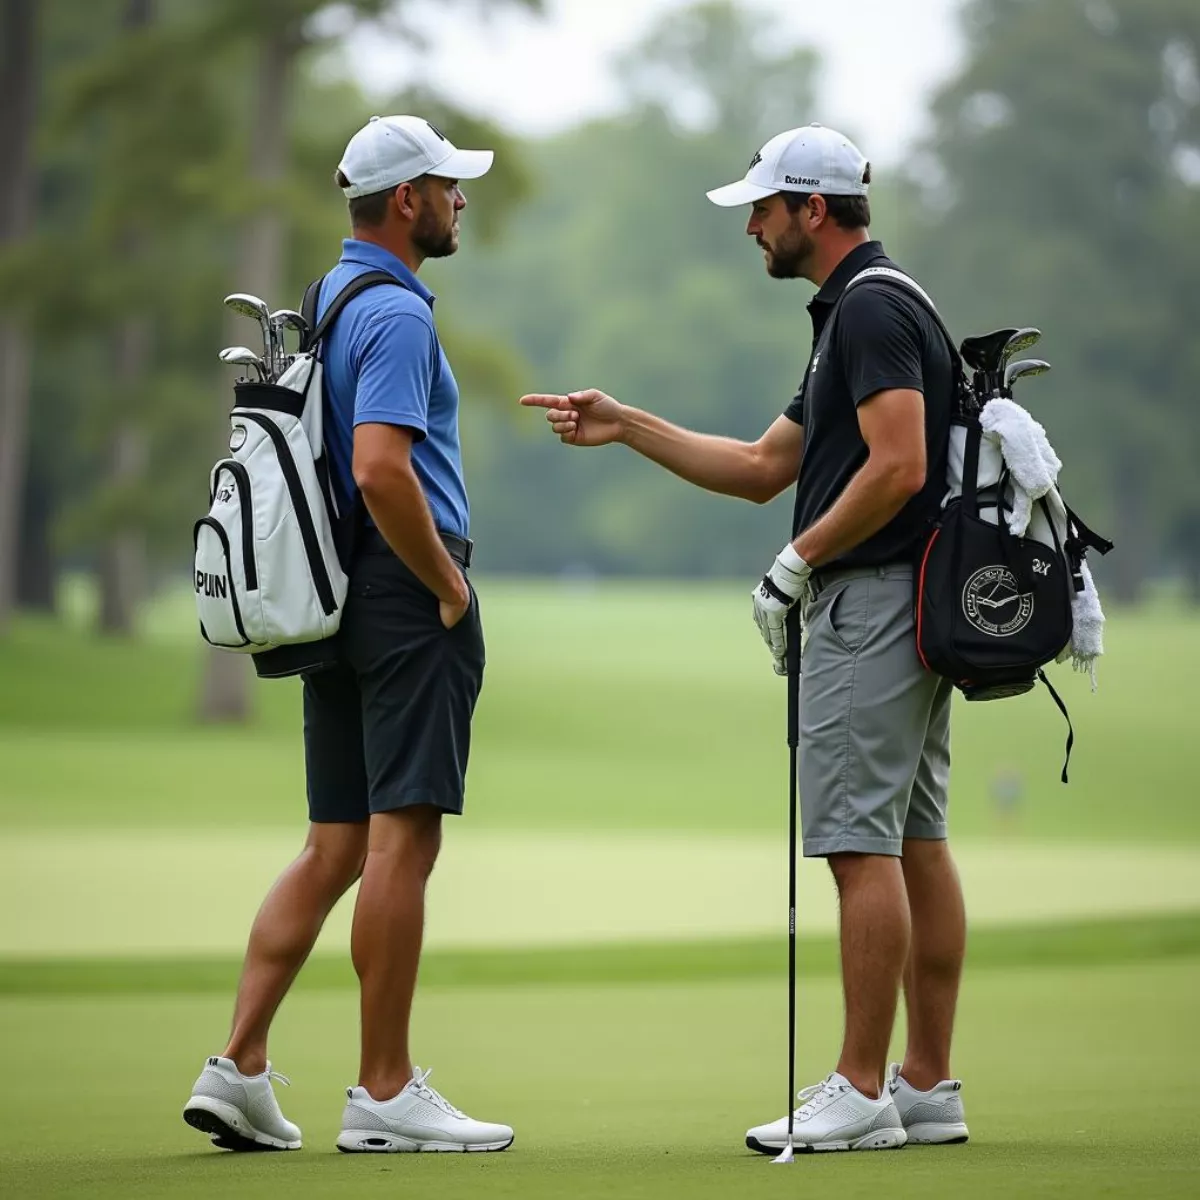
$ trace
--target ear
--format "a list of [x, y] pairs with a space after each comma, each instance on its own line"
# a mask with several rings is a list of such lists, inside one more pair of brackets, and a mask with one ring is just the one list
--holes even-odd
[[416, 190], [411, 182], [406, 182], [399, 185], [395, 190], [393, 194], [400, 215], [409, 220], [415, 220], [417, 213], [415, 206]]
[[822, 228], [828, 216], [828, 210], [825, 197], [817, 193], [810, 197], [806, 210], [811, 228]]

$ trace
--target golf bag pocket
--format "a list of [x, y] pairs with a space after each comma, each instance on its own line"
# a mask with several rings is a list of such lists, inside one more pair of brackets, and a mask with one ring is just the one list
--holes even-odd
[[994, 523], [968, 511], [962, 501], [951, 501], [926, 546], [917, 580], [917, 638], [919, 655], [926, 668], [952, 680], [969, 700], [989, 700], [1021, 694], [1034, 686], [1039, 668], [1055, 659], [1070, 641], [1072, 629], [1070, 583], [1061, 548], [1009, 534], [1003, 522]]

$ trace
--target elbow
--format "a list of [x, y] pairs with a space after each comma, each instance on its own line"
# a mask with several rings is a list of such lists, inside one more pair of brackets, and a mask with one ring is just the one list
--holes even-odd
[[927, 470], [925, 460], [894, 461], [882, 465], [882, 477], [884, 488], [895, 502], [901, 506], [919, 494], [927, 483]]
[[365, 500], [378, 496], [389, 488], [389, 484], [394, 483], [395, 465], [380, 457], [355, 455], [352, 465], [352, 473], [355, 484]]

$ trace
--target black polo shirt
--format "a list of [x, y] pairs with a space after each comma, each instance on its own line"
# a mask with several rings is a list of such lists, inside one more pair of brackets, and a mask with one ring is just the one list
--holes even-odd
[[913, 389], [924, 394], [927, 459], [927, 484], [889, 524], [829, 566], [883, 565], [912, 559], [929, 518], [936, 513], [946, 490], [946, 461], [955, 382], [950, 348], [938, 325], [921, 300], [901, 283], [870, 280], [854, 285], [833, 322], [828, 321], [848, 282], [867, 267], [896, 267], [877, 240], [856, 247], [833, 271], [808, 307], [813, 321], [813, 350], [803, 384], [784, 415], [804, 427], [804, 446], [794, 511], [793, 538], [812, 525], [830, 509], [869, 455], [858, 424], [857, 406], [882, 390]]

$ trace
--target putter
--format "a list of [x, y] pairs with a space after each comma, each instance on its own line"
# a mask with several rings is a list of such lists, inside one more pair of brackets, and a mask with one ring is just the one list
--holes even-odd
[[772, 1162], [776, 1164], [794, 1163], [796, 1020], [796, 941], [798, 765], [801, 634], [800, 607], [798, 602], [786, 613], [785, 624], [787, 635], [786, 659], [787, 675], [787, 738], [789, 749], [790, 790], [789, 795], [789, 869], [788, 979], [789, 983], [788, 1022], [788, 1139], [785, 1148]]
[[1051, 370], [1051, 366], [1047, 361], [1030, 359], [1011, 363], [1006, 367], [1004, 374], [1004, 391], [1005, 395], [1011, 395], [1012, 386], [1018, 379], [1046, 373]]
[[1002, 387], [1003, 365], [1002, 360], [1006, 346], [1010, 343], [1018, 340], [1030, 331], [1017, 328], [1006, 328], [964, 340], [960, 347], [960, 353], [965, 361], [974, 371], [972, 385], [978, 401], [981, 406], [1000, 393]]
[[226, 348], [219, 353], [220, 361], [227, 365], [253, 365], [258, 373], [260, 381], [264, 382], [268, 381], [267, 371], [262, 358], [247, 347], [239, 346]]
[[273, 332], [271, 327], [269, 306], [259, 298], [249, 294], [235, 293], [225, 297], [224, 304], [231, 310], [258, 322], [262, 331], [264, 346], [263, 362], [268, 366], [269, 381], [273, 381], [275, 373], [276, 357]]

